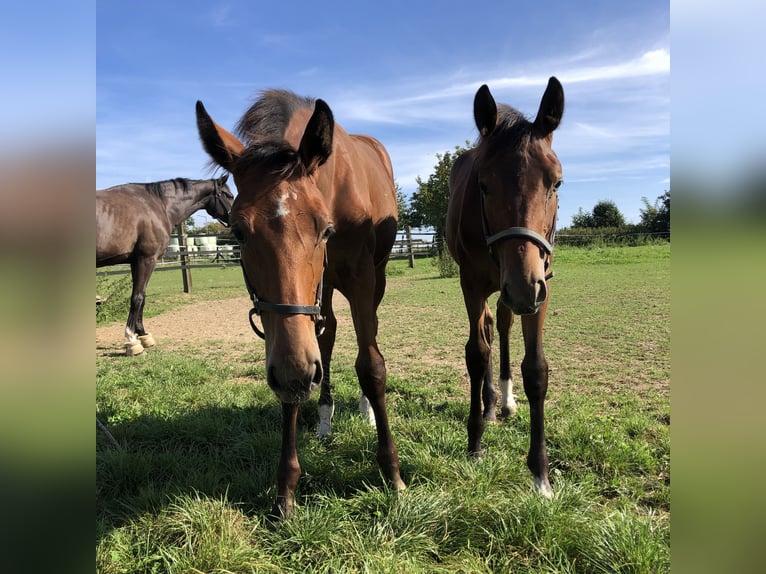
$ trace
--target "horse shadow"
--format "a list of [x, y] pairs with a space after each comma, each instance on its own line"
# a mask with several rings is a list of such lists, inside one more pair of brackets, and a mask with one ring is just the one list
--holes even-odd
[[[115, 413], [104, 408], [97, 415], [121, 446], [116, 448], [104, 433], [97, 433], [96, 500], [99, 540], [116, 528], [145, 513], [159, 513], [180, 497], [204, 497], [226, 501], [245, 514], [265, 517], [270, 511], [276, 495], [276, 476], [282, 437], [281, 407], [276, 400], [266, 405], [239, 407], [204, 406], [182, 414], [148, 413], [125, 421], [115, 420]], [[366, 432], [354, 432], [340, 440], [315, 438], [319, 418], [314, 400], [302, 405], [299, 417], [298, 452], [303, 472], [296, 499], [302, 504], [317, 493], [347, 496], [370, 486], [383, 486], [384, 482], [375, 460], [376, 436], [373, 426]], [[340, 412], [354, 417], [358, 407], [354, 399], [336, 398], [336, 422]]]

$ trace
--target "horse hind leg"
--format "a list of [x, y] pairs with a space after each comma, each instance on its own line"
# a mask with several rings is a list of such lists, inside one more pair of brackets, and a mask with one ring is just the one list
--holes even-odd
[[[484, 421], [493, 422], [497, 419], [496, 412], [497, 392], [493, 382], [493, 368], [490, 351], [489, 359], [484, 377], [484, 381], [482, 389], [483, 415]], [[484, 321], [485, 339], [491, 350], [493, 338], [493, 325], [494, 321], [488, 306], [485, 309]]]
[[143, 328], [143, 312], [145, 300], [145, 290], [156, 262], [152, 259], [141, 259], [131, 264], [132, 280], [133, 285], [130, 303], [130, 310], [124, 336], [129, 340], [125, 345], [126, 355], [131, 356], [142, 353], [145, 347], [151, 347], [156, 343], [153, 337]]
[[510, 368], [509, 335], [510, 328], [513, 323], [513, 315], [510, 309], [499, 301], [497, 307], [497, 329], [499, 341], [499, 365], [500, 369], [498, 382], [501, 392], [501, 410], [500, 417], [505, 418], [515, 415], [517, 411], [517, 406], [513, 394], [513, 383]]
[[332, 297], [333, 291], [330, 287], [323, 292], [322, 308], [325, 314], [324, 332], [319, 336], [318, 341], [322, 362], [323, 374], [320, 389], [320, 395], [318, 401], [319, 422], [316, 434], [317, 438], [322, 439], [329, 438], [332, 432], [332, 420], [334, 413], [334, 403], [330, 379], [330, 371], [331, 359], [335, 341], [337, 328], [337, 320], [332, 307]]

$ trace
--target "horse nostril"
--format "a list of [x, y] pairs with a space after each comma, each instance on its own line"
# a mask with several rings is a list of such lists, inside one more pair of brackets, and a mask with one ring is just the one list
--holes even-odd
[[322, 365], [320, 361], [315, 361], [314, 365], [315, 369], [314, 374], [312, 378], [312, 383], [317, 385], [321, 383], [323, 376], [323, 369]]
[[547, 297], [547, 286], [545, 280], [539, 280], [536, 284], [536, 296], [535, 300], [538, 305], [543, 303]]

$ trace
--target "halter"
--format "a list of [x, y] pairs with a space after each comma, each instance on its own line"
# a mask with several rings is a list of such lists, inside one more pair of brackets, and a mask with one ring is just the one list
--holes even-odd
[[[484, 206], [484, 194], [480, 189], [479, 194], [483, 232], [492, 259], [499, 268], [499, 261], [492, 245], [502, 239], [511, 238], [521, 238], [530, 240], [536, 244], [550, 257], [553, 251], [553, 244], [555, 240], [556, 222], [555, 218], [551, 229], [547, 238], [533, 230], [525, 227], [510, 227], [497, 233], [490, 235], [488, 223]], [[550, 271], [545, 277], [546, 282], [554, 276], [554, 272]]]
[[[226, 209], [226, 206], [222, 198], [222, 189], [218, 179], [214, 179], [214, 209], [212, 210], [217, 211], [215, 208], [220, 202], [220, 204], [224, 211], [229, 212], [229, 209]], [[214, 216], [216, 220], [224, 226], [228, 226], [228, 223], [223, 221], [220, 217]]]
[[325, 319], [321, 314], [321, 300], [323, 287], [324, 275], [327, 264], [327, 254], [325, 250], [325, 254], [322, 273], [317, 289], [316, 296], [316, 302], [314, 306], [277, 303], [269, 303], [258, 298], [247, 276], [240, 253], [240, 262], [246, 287], [254, 307], [249, 312], [249, 321], [253, 330], [260, 338], [265, 340], [265, 334], [255, 323], [253, 319], [254, 315], [260, 316], [263, 311], [287, 315], [307, 315], [311, 316], [315, 323], [315, 329], [317, 337], [321, 335], [324, 331], [324, 325]]

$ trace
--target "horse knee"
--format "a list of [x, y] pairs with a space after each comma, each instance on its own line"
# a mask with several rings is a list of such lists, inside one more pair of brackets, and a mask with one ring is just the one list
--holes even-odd
[[540, 358], [531, 362], [525, 358], [521, 366], [522, 373], [525, 392], [530, 401], [544, 399], [547, 393], [549, 368], [545, 358]]

